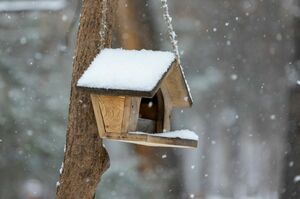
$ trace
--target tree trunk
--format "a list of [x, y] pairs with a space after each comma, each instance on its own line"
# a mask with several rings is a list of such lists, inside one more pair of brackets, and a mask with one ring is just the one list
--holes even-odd
[[[102, 16], [102, 0], [84, 0], [80, 20], [80, 25], [77, 37], [77, 46], [75, 52], [75, 57], [73, 65], [73, 70], [71, 86], [71, 91], [69, 111], [69, 117], [66, 142], [66, 149], [64, 159], [64, 166], [60, 177], [59, 184], [57, 189], [56, 198], [61, 199], [90, 199], [94, 197], [97, 185], [100, 180], [101, 175], [109, 168], [109, 157], [107, 152], [102, 145], [102, 141], [98, 135], [97, 128], [89, 93], [76, 89], [76, 82], [100, 50], [100, 24]], [[106, 47], [111, 46], [112, 38], [113, 15], [117, 5], [115, 0], [107, 0], [107, 10], [106, 14], [107, 26], [104, 42]]]

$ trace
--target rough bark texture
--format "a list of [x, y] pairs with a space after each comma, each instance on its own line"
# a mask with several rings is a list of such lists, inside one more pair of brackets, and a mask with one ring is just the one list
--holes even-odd
[[[77, 37], [77, 46], [75, 52], [75, 59], [73, 65], [73, 72], [72, 76], [68, 126], [67, 131], [66, 150], [64, 160], [64, 167], [61, 174], [59, 182], [60, 184], [57, 189], [56, 198], [61, 199], [90, 199], [94, 197], [97, 185], [100, 180], [101, 175], [109, 168], [109, 157], [107, 151], [103, 148], [101, 139], [99, 138], [89, 93], [77, 89], [76, 84], [78, 79], [94, 58], [96, 54], [100, 52], [100, 25], [102, 14], [102, 0], [84, 0], [80, 20], [80, 25]], [[113, 12], [116, 8], [115, 0], [107, 0], [107, 29], [105, 41], [107, 46], [110, 46], [112, 40]]]

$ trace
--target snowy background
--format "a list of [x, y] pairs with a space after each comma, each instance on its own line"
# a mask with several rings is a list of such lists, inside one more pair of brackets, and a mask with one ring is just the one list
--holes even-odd
[[[300, 198], [299, 187], [300, 177], [299, 160], [290, 155], [289, 134], [293, 133], [295, 140], [300, 139], [295, 134], [299, 120], [291, 117], [291, 110], [300, 113], [299, 106], [294, 108], [289, 97], [298, 94], [299, 48], [299, 21], [300, 11], [296, 0], [184, 0], [169, 0], [169, 8], [173, 21], [174, 28], [178, 35], [179, 49], [182, 59], [182, 64], [193, 94], [194, 104], [193, 109], [177, 110], [173, 113], [172, 123], [174, 129], [190, 128], [199, 134], [199, 146], [197, 150], [172, 149], [147, 149], [128, 144], [115, 142], [105, 142], [111, 158], [111, 167], [103, 176], [96, 198], [111, 199], [169, 199], [197, 198], [202, 199], [278, 199]], [[32, 1], [21, 4], [11, 1], [0, 1], [0, 163], [0, 199], [49, 199], [54, 197], [55, 187], [63, 157], [63, 150], [65, 139], [72, 61], [79, 15], [77, 6], [80, 0]], [[171, 50], [159, 0], [146, 0], [143, 6], [149, 11], [141, 14], [141, 20], [145, 23], [151, 22], [153, 28], [151, 45], [158, 49]], [[114, 47], [121, 47], [116, 35]], [[294, 191], [288, 191], [292, 186], [296, 187]], [[127, 33], [123, 32], [123, 40]], [[288, 173], [286, 167], [292, 169]]]

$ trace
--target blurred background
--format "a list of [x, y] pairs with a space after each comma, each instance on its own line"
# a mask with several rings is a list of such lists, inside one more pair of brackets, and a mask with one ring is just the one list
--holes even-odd
[[[180, 52], [184, 69], [193, 94], [194, 108], [174, 111], [172, 121], [173, 129], [192, 129], [199, 135], [199, 146], [196, 150], [151, 148], [109, 141], [105, 142], [111, 158], [111, 167], [103, 176], [96, 195], [96, 199], [184, 199], [188, 198], [207, 199], [300, 199], [300, 193], [300, 46], [300, 8], [297, 0], [169, 0], [169, 7], [173, 22], [174, 28], [178, 35]], [[82, 0], [28, 0], [16, 1], [0, 1], [0, 199], [47, 199], [54, 198], [65, 141], [72, 64], [77, 28]], [[113, 46], [131, 49], [154, 49], [171, 50], [159, 0], [120, 0], [119, 5]]]

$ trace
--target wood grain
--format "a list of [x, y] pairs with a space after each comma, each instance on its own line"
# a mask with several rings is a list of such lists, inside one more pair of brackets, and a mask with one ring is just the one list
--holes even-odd
[[140, 108], [141, 98], [139, 97], [132, 97], [131, 104], [131, 112], [130, 117], [129, 121], [130, 120], [128, 128], [128, 131], [136, 131], [138, 119], [139, 117]]
[[170, 98], [173, 104], [173, 106], [178, 107], [191, 107], [192, 105], [192, 100], [189, 95], [186, 83], [185, 82], [181, 69], [177, 62], [174, 62], [165, 80], [167, 89], [168, 89]]
[[106, 132], [105, 130], [103, 118], [101, 111], [100, 100], [100, 96], [95, 94], [91, 94], [92, 103], [95, 116], [95, 117], [97, 124], [99, 136], [102, 137], [100, 138], [104, 137], [105, 132]]
[[171, 113], [173, 108], [173, 104], [171, 100], [170, 93], [169, 95], [169, 90], [167, 88], [166, 82], [163, 82], [161, 86], [161, 90], [164, 98], [164, 112], [163, 127], [164, 131], [170, 131], [171, 129], [171, 120], [170, 122], [171, 117]]
[[123, 116], [122, 126], [121, 133], [126, 133], [128, 132], [129, 124], [131, 120], [130, 117], [132, 105], [132, 97], [127, 97], [129, 96], [125, 97], [124, 107]]
[[117, 133], [107, 133], [106, 136], [107, 139], [111, 139], [112, 140], [126, 142], [140, 145], [156, 147], [166, 147], [187, 148], [196, 148], [198, 143], [196, 140], [183, 139], [179, 138], [169, 138], [157, 136], [153, 136], [149, 134], [123, 134], [121, 135]]
[[125, 97], [123, 96], [105, 96], [101, 95], [100, 97], [99, 95], [99, 101], [104, 122], [106, 132], [119, 132], [119, 134], [122, 130], [122, 125], [125, 101]]

